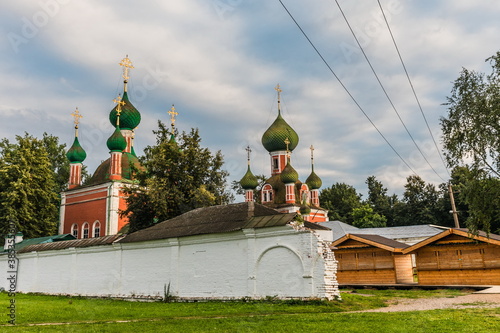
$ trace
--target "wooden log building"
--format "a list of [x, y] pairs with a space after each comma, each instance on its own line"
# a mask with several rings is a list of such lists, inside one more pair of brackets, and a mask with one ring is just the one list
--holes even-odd
[[468, 229], [460, 228], [452, 228], [402, 250], [403, 255], [414, 254], [416, 259], [416, 266], [418, 273], [418, 284], [423, 285], [500, 285], [500, 236], [495, 234], [487, 234], [481, 231], [476, 235], [469, 234]]
[[413, 271], [411, 255], [407, 254], [403, 254], [403, 249], [409, 247], [409, 245], [377, 235], [353, 234], [348, 234], [335, 241], [331, 245], [338, 263], [337, 270], [337, 280], [340, 285], [345, 284], [408, 284], [413, 283]]

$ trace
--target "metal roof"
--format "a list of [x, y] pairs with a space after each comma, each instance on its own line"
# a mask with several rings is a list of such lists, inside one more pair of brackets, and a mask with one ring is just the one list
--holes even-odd
[[76, 238], [71, 234], [60, 234], [62, 235], [57, 235], [41, 237], [34, 238], [28, 239], [24, 239], [20, 242], [15, 244], [15, 250], [18, 251], [28, 246], [38, 244], [49, 243], [62, 241], [69, 240], [73, 240]]
[[111, 244], [117, 240], [123, 237], [123, 235], [112, 235], [108, 236], [94, 238], [90, 238], [69, 240], [30, 245], [23, 248], [23, 249], [17, 252], [24, 253], [37, 251], [42, 251], [57, 250], [71, 248], [78, 248]]
[[340, 221], [328, 221], [326, 222], [319, 222], [318, 224], [332, 229], [333, 236], [333, 240], [339, 239], [347, 234], [379, 235], [391, 239], [403, 241], [403, 240], [410, 239], [427, 238], [438, 234], [444, 230], [450, 229], [450, 228], [433, 225], [421, 225], [401, 226], [393, 227], [371, 228], [358, 228]]

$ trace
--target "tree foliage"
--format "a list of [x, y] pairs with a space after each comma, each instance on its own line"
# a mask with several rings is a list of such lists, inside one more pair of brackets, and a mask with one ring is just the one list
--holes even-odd
[[500, 168], [500, 51], [486, 60], [492, 67], [491, 73], [487, 74], [469, 70], [464, 68], [454, 83], [450, 97], [447, 97], [448, 113], [447, 117], [441, 119], [441, 123], [445, 153], [449, 165], [456, 168], [462, 166], [460, 179], [457, 184], [460, 190], [459, 200], [467, 209], [466, 224], [471, 231], [475, 232], [479, 230], [500, 232], [499, 214]]
[[322, 207], [328, 210], [328, 216], [330, 220], [339, 220], [346, 223], [352, 224], [353, 220], [352, 212], [354, 208], [357, 208], [361, 206], [361, 194], [357, 193], [356, 189], [352, 186], [345, 183], [337, 183], [328, 188], [323, 189], [320, 193], [320, 201]]
[[441, 119], [441, 123], [445, 153], [448, 163], [452, 167], [469, 163], [472, 169], [484, 169], [500, 177], [500, 161], [500, 50], [497, 54], [487, 59], [492, 64], [492, 72], [488, 75], [463, 68], [459, 77], [455, 80], [450, 97], [447, 97], [448, 117]]
[[387, 225], [391, 226], [394, 225], [394, 211], [393, 206], [399, 201], [397, 196], [393, 195], [389, 196], [387, 193], [387, 188], [374, 176], [369, 176], [366, 181], [368, 189], [368, 196], [365, 202], [367, 204], [372, 208], [374, 212], [386, 218]]
[[479, 229], [488, 232], [500, 233], [500, 180], [483, 170], [471, 169], [467, 167], [461, 167], [453, 170], [452, 176], [455, 176], [454, 182], [458, 191], [456, 198], [457, 209], [460, 215], [462, 227], [464, 223], [475, 234]]
[[439, 209], [439, 193], [433, 184], [427, 183], [418, 176], [416, 175], [410, 175], [407, 179], [402, 201], [395, 206], [395, 225], [409, 225], [432, 224], [439, 224], [437, 216]]
[[2, 234], [5, 234], [10, 222], [16, 223], [17, 229], [23, 233], [26, 238], [31, 238], [51, 235], [56, 233], [59, 217], [59, 195], [60, 185], [57, 178], [58, 174], [54, 169], [54, 165], [64, 168], [54, 156], [49, 155], [48, 150], [60, 148], [56, 138], [44, 134], [44, 139], [40, 140], [31, 136], [26, 133], [24, 137], [16, 135], [16, 143], [12, 143], [5, 139], [0, 142], [0, 223]]
[[385, 216], [379, 214], [374, 212], [373, 208], [367, 204], [363, 204], [362, 206], [353, 209], [352, 213], [353, 221], [353, 226], [360, 228], [366, 228], [385, 227], [387, 220]]
[[219, 204], [227, 204], [233, 200], [232, 196], [226, 189], [226, 180], [228, 173], [222, 169], [223, 163], [223, 157], [219, 150], [213, 155], [209, 149], [200, 147], [201, 139], [197, 129], [193, 129], [188, 133], [183, 132], [174, 141], [171, 130], [159, 121], [159, 128], [156, 132], [156, 145], [146, 147], [144, 156], [140, 158], [144, 170], [137, 170], [136, 177], [138, 184], [127, 189], [129, 196], [127, 200], [128, 208], [120, 213], [129, 217], [131, 232], [147, 227], [158, 221], [162, 221], [172, 218], [195, 208]]

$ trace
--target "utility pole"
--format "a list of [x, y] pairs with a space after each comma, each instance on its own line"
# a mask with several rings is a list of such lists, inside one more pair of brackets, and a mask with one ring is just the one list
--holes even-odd
[[453, 215], [455, 226], [455, 228], [460, 228], [459, 223], [458, 217], [458, 213], [456, 209], [453, 192], [451, 183], [450, 181], [448, 188], [449, 193], [450, 197], [451, 204], [452, 210], [451, 212]]

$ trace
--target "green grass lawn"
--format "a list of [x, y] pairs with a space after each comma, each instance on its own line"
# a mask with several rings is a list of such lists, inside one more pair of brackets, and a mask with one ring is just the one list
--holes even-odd
[[[207, 332], [213, 331], [224, 332], [325, 332], [385, 332], [500, 332], [500, 309], [471, 309], [389, 313], [349, 313], [355, 311], [385, 306], [387, 301], [399, 298], [434, 297], [453, 297], [462, 294], [458, 291], [448, 290], [424, 291], [420, 290], [401, 291], [395, 290], [360, 290], [359, 293], [342, 293], [343, 300], [330, 302], [318, 301], [309, 302], [268, 300], [264, 301], [227, 302], [165, 303], [134, 302], [106, 299], [88, 299], [81, 297], [65, 297], [27, 294], [17, 294], [16, 299], [16, 325], [9, 327], [0, 325], [0, 331], [27, 332]], [[3, 292], [0, 296], [0, 304], [4, 305], [5, 312], [3, 325], [7, 323], [7, 307], [9, 300], [8, 295]]]

